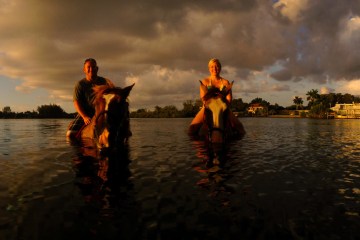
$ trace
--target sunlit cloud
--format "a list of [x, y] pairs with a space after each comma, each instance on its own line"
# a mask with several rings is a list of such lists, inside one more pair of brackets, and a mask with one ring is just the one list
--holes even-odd
[[321, 94], [325, 94], [334, 93], [335, 91], [335, 89], [323, 86], [322, 88], [321, 86], [319, 93]]
[[33, 86], [27, 86], [24, 84], [22, 85], [16, 86], [16, 87], [15, 89], [20, 92], [25, 93], [29, 93], [35, 89], [35, 87]]
[[344, 93], [348, 93], [356, 96], [360, 96], [360, 79], [356, 79], [358, 80], [347, 81], [343, 81], [341, 82], [342, 84], [337, 90], [337, 92]]
[[[193, 71], [174, 70], [156, 65], [152, 66], [146, 71], [139, 75], [131, 75], [126, 78], [126, 85], [135, 84], [130, 97], [131, 102], [135, 104], [133, 107], [138, 108], [144, 107], [149, 108], [156, 105], [162, 106], [169, 105], [175, 105], [179, 108], [185, 100], [185, 99], [190, 100], [198, 99], [199, 89], [201, 77], [201, 74]], [[141, 105], [137, 105], [140, 101]]]
[[279, 0], [273, 4], [274, 9], [275, 9], [283, 16], [287, 18], [292, 21], [296, 21], [301, 17], [302, 13], [302, 11], [305, 11], [308, 6], [308, 0]]

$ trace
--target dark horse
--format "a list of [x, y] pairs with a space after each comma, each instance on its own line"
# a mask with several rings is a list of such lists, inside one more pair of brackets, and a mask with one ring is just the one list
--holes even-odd
[[134, 85], [123, 88], [115, 87], [110, 87], [106, 85], [98, 86], [94, 87], [94, 99], [93, 103], [95, 107], [95, 114], [92, 118], [91, 123], [83, 128], [80, 133], [77, 134], [77, 138], [83, 142], [89, 140], [96, 144], [99, 149], [112, 148], [123, 145], [131, 135], [129, 117], [129, 106], [127, 99]]
[[[233, 139], [240, 138], [244, 135], [245, 131], [242, 126], [240, 122], [235, 123], [240, 127], [234, 128], [234, 121], [238, 121], [233, 115], [227, 103], [226, 97], [232, 89], [233, 81], [229, 87], [222, 90], [213, 87], [208, 89], [200, 80], [201, 88], [204, 90], [205, 94], [203, 98], [204, 106], [204, 118], [202, 126], [198, 134], [200, 136], [205, 136], [209, 143], [224, 143], [228, 139]], [[235, 118], [235, 120], [230, 118]]]

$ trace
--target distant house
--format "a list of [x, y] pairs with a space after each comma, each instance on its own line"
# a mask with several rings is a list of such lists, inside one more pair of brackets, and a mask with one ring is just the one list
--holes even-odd
[[268, 115], [268, 111], [267, 107], [264, 106], [259, 103], [253, 103], [252, 105], [251, 103], [247, 110], [248, 114], [254, 116], [266, 116]]
[[331, 109], [335, 114], [335, 118], [360, 118], [360, 103], [354, 103], [350, 104], [337, 104], [333, 107]]

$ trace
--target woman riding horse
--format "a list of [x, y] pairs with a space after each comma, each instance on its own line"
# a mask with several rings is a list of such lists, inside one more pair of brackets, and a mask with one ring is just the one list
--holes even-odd
[[[211, 59], [208, 64], [210, 75], [201, 81], [200, 90], [200, 97], [205, 107], [205, 99], [204, 98], [208, 92], [212, 89], [217, 89], [218, 92], [227, 93], [222, 98], [226, 105], [230, 106], [232, 99], [232, 91], [231, 89], [232, 85], [229, 81], [225, 79], [220, 76], [221, 68], [221, 62], [217, 59]], [[195, 117], [191, 123], [188, 131], [190, 135], [197, 135], [201, 127], [203, 126], [205, 118], [205, 108], [204, 106], [198, 113]], [[240, 121], [239, 121], [229, 109], [228, 113], [227, 118], [231, 126], [231, 128], [238, 132], [239, 135], [244, 135], [245, 131]]]

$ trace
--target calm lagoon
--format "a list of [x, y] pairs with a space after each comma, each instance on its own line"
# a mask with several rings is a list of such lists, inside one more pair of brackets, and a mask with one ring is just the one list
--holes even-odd
[[360, 239], [360, 120], [319, 120], [307, 119], [241, 118], [247, 133], [243, 139], [231, 143], [221, 154], [221, 167], [211, 167], [208, 163], [211, 156], [207, 147], [203, 142], [190, 139], [185, 133], [191, 119], [131, 119], [132, 137], [126, 152], [110, 158], [96, 156], [96, 151], [82, 148], [67, 141], [64, 134], [69, 120], [18, 120], [0, 119], [0, 239], [152, 239]]

